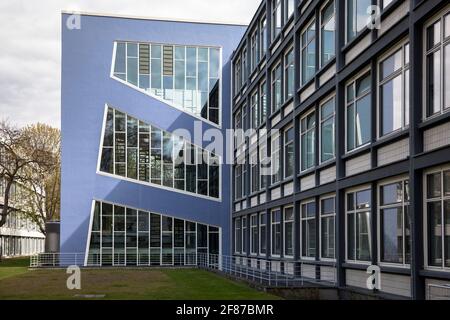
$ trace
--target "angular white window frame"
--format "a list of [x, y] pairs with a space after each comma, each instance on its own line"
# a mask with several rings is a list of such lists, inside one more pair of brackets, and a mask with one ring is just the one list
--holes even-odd
[[[185, 190], [180, 190], [175, 188], [167, 187], [162, 184], [161, 185], [136, 179], [133, 179], [126, 177], [101, 171], [101, 163], [104, 139], [105, 137], [107, 116], [109, 108], [122, 113], [125, 115], [125, 120], [128, 116], [134, 118], [139, 121], [143, 121], [127, 113], [116, 107], [105, 104], [104, 116], [103, 118], [102, 131], [99, 144], [96, 174], [133, 183], [152, 187], [168, 191], [205, 199], [217, 202], [222, 202], [222, 165], [220, 165], [222, 161], [220, 156], [216, 155], [219, 159], [219, 194], [219, 198], [214, 198], [212, 197], [190, 192]], [[164, 133], [165, 132], [169, 134], [174, 138], [182, 139], [182, 137], [177, 137], [171, 133], [156, 127], [146, 122], [150, 126], [159, 130]], [[207, 152], [205, 149], [194, 144], [189, 141], [185, 140], [185, 147], [188, 143], [196, 148], [199, 148]], [[113, 139], [113, 150], [115, 150], [115, 139]], [[186, 169], [185, 171], [185, 188], [186, 186]], [[149, 181], [151, 181], [151, 173], [149, 173]], [[125, 155], [127, 158], [127, 153], [125, 150]], [[208, 180], [209, 178], [209, 169], [208, 171]], [[198, 180], [196, 176], [196, 185]], [[127, 136], [126, 130], [124, 135]], [[175, 167], [175, 160], [173, 164]], [[209, 182], [208, 184], [208, 190], [209, 188]], [[127, 166], [125, 166], [126, 170]], [[139, 146], [139, 139], [138, 144]]]
[[[160, 235], [160, 244], [159, 248], [160, 252], [160, 266], [167, 265], [174, 265], [174, 253], [176, 249], [173, 236], [174, 236], [174, 227], [172, 226], [172, 264], [164, 264], [162, 255], [163, 250], [162, 237], [163, 239], [162, 217], [172, 219], [172, 223], [176, 220], [184, 221], [184, 265], [197, 265], [199, 251], [199, 247], [197, 241], [197, 225], [207, 226], [207, 235], [208, 243], [206, 248], [209, 253], [209, 233], [217, 233], [214, 231], [210, 231], [210, 228], [218, 229], [219, 239], [219, 255], [222, 255], [222, 227], [201, 223], [182, 218], [178, 218], [167, 215], [133, 207], [94, 198], [91, 203], [89, 222], [89, 227], [86, 241], [84, 263], [84, 267], [93, 266], [100, 266], [103, 264], [88, 264], [92, 232], [97, 232], [103, 234], [101, 218], [100, 221], [99, 231], [93, 231], [93, 226], [96, 202], [100, 204], [100, 208], [104, 204], [111, 205], [114, 211], [116, 206], [124, 209], [126, 217], [127, 210], [132, 210], [137, 212], [137, 228], [136, 232], [137, 240], [139, 237], [139, 214], [140, 212], [148, 214], [149, 220], [149, 244], [149, 263], [144, 265], [139, 263], [139, 259], [136, 257], [136, 266], [148, 266], [152, 265], [150, 258], [151, 253], [151, 249], [157, 247], [152, 247], [150, 243], [151, 239], [151, 231], [150, 220], [152, 214], [159, 216], [161, 222], [159, 231]], [[185, 258], [187, 255], [186, 238], [186, 234], [191, 232], [186, 230], [186, 223], [191, 223], [196, 225], [195, 238], [196, 247], [195, 260], [191, 263], [185, 263], [189, 260]], [[126, 265], [126, 259], [124, 264], [119, 263], [115, 264], [114, 253], [114, 233], [116, 233], [113, 226], [112, 231], [112, 265], [120, 267]], [[102, 261], [102, 241], [100, 237], [100, 261]], [[127, 231], [125, 226], [124, 234], [126, 240]], [[114, 221], [115, 214], [113, 212], [112, 220], [114, 224]], [[125, 253], [127, 247], [125, 241]], [[139, 254], [137, 250], [137, 257]]]
[[[110, 78], [111, 78], [129, 87], [155, 99], [167, 105], [183, 112], [195, 118], [211, 125], [218, 128], [222, 128], [222, 84], [223, 78], [222, 74], [223, 62], [223, 48], [218, 46], [212, 46], [190, 45], [154, 43], [148, 43], [128, 41], [114, 41], [112, 59], [110, 71]], [[139, 71], [138, 74], [138, 85], [136, 86], [129, 83], [119, 78], [114, 75], [116, 57], [117, 45], [119, 42], [130, 43], [134, 43], [138, 45], [143, 44], [167, 46], [173, 46], [174, 48], [178, 46], [191, 47], [202, 48], [215, 49], [219, 49], [219, 78], [218, 78], [220, 86], [219, 89], [219, 119], [218, 124], [186, 110], [183, 108], [171, 102], [149, 92], [143, 89], [139, 88]], [[209, 66], [208, 68], [208, 84], [209, 82]], [[139, 58], [139, 47], [138, 49], [138, 60]], [[209, 56], [209, 49], [208, 54]], [[139, 70], [139, 63], [138, 68]], [[174, 79], [175, 82], [175, 76]]]

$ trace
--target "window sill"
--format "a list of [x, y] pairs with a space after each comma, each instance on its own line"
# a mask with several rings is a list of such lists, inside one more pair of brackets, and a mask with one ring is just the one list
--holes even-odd
[[347, 160], [353, 158], [354, 158], [366, 152], [371, 150], [372, 146], [372, 143], [367, 143], [369, 144], [364, 145], [353, 150], [348, 152], [341, 157], [343, 160]]
[[317, 71], [312, 78], [308, 80], [305, 84], [301, 84], [299, 89], [297, 90], [297, 94], [301, 94], [304, 90], [314, 83], [315, 83], [316, 75], [317, 77]]
[[[360, 39], [361, 40], [372, 31], [367, 26], [359, 32], [356, 36], [356, 37], [351, 40], [344, 45], [345, 46], [341, 48], [341, 52], [344, 54], [345, 54], [355, 46], [359, 43]], [[347, 32], [347, 30], [344, 31]]]
[[425, 119], [420, 123], [418, 127], [421, 129], [426, 129], [441, 124], [450, 120], [450, 108], [447, 108], [440, 113], [429, 117]]
[[405, 127], [405, 128], [390, 133], [384, 136], [378, 138], [378, 140], [372, 144], [372, 147], [378, 147], [378, 148], [383, 146], [389, 144], [406, 137], [409, 135], [409, 127]]

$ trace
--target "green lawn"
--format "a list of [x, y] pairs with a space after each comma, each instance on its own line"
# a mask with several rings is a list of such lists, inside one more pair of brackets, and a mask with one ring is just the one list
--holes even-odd
[[50, 300], [88, 299], [84, 296], [93, 296], [98, 299], [116, 300], [120, 299], [129, 300], [237, 300], [245, 299], [252, 300], [267, 300], [280, 298], [253, 289], [240, 282], [231, 281], [213, 273], [196, 269], [94, 269], [81, 271], [81, 282], [82, 290], [68, 290], [66, 286], [67, 275], [64, 270], [28, 270], [27, 265], [22, 261], [10, 262], [0, 264], [0, 300], [11, 299], [46, 299]]
[[0, 263], [0, 280], [10, 277], [16, 276], [27, 272], [30, 261], [31, 260], [27, 257], [24, 258], [4, 259]]

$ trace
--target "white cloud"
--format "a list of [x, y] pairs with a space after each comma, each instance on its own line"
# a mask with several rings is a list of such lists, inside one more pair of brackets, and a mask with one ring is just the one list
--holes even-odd
[[163, 18], [248, 24], [262, 0], [167, 0], [163, 1], [157, 0], [82, 0], [78, 1], [60, 0], [1, 0], [0, 5], [0, 20], [5, 22], [0, 29], [0, 68], [1, 72], [0, 83], [0, 119], [6, 118], [19, 125], [25, 125], [37, 122], [47, 123], [56, 127], [60, 127], [60, 54], [61, 50], [60, 37], [61, 10], [70, 10], [112, 14], [146, 16], [154, 18]]

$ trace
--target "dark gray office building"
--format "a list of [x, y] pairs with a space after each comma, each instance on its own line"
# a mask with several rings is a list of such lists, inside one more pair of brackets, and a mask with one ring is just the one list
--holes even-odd
[[263, 0], [233, 57], [232, 121], [235, 129], [254, 129], [254, 133], [236, 134], [232, 213], [233, 225], [232, 243], [236, 261], [240, 264], [262, 269], [268, 267], [286, 273], [292, 272], [313, 279], [335, 279], [338, 286], [367, 291], [367, 268], [373, 264], [381, 269], [381, 287], [378, 293], [387, 297], [421, 299], [432, 298], [432, 290], [446, 288], [450, 282], [450, 3], [442, 0], [326, 0]]

